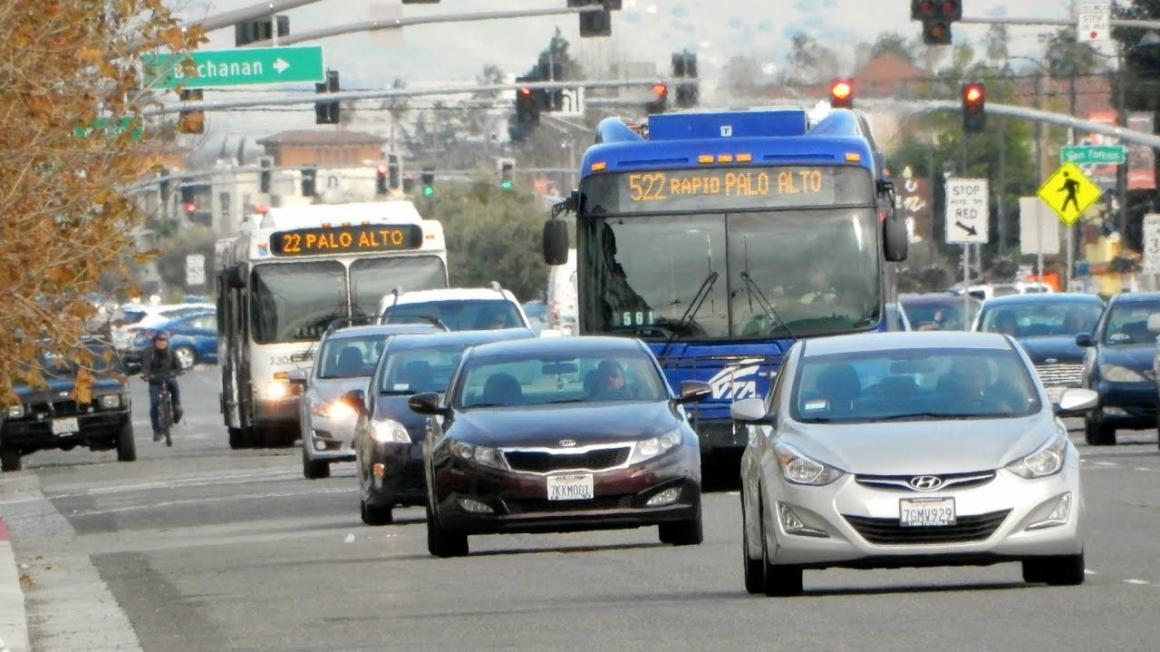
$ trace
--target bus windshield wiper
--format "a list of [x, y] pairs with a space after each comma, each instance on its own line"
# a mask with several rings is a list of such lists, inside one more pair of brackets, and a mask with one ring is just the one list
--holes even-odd
[[777, 313], [772, 304], [766, 297], [758, 285], [751, 277], [748, 271], [741, 271], [740, 276], [746, 285], [757, 297], [761, 306], [768, 316], [777, 321], [785, 331], [791, 339], [797, 339], [789, 327], [787, 322]]
[[692, 322], [696, 314], [707, 298], [719, 276], [718, 272], [712, 270], [702, 283], [689, 306], [678, 322], [670, 331], [669, 335], [657, 356], [658, 360], [663, 358], [671, 344], [680, 332], [686, 330]]

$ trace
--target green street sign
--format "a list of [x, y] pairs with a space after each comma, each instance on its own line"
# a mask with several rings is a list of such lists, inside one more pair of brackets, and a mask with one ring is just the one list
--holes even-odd
[[1081, 165], [1088, 164], [1102, 164], [1106, 165], [1113, 164], [1119, 165], [1125, 163], [1125, 149], [1120, 146], [1064, 146], [1061, 151], [1061, 163], [1069, 162]]
[[292, 82], [324, 81], [322, 46], [300, 47], [259, 48], [215, 51], [199, 51], [186, 54], [147, 54], [142, 57], [145, 84], [152, 87], [173, 88], [180, 85], [186, 88], [201, 88], [269, 84]]
[[73, 134], [78, 137], [86, 137], [95, 132], [100, 132], [109, 137], [115, 137], [132, 128], [130, 137], [134, 140], [142, 140], [143, 130], [140, 123], [133, 116], [125, 116], [116, 121], [109, 117], [96, 118], [86, 126], [78, 126], [73, 128]]

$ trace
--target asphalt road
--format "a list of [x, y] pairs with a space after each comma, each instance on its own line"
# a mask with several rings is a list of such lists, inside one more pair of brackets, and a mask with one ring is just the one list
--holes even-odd
[[352, 465], [336, 465], [332, 479], [304, 481], [298, 450], [230, 452], [217, 416], [217, 368], [199, 368], [183, 379], [187, 417], [169, 450], [148, 440], [145, 392], [135, 386], [139, 462], [119, 465], [113, 453], [53, 452], [27, 457], [25, 472], [0, 476], [0, 512], [7, 522], [25, 583], [31, 637], [37, 650], [378, 649], [795, 649], [1155, 649], [1160, 635], [1160, 460], [1155, 432], [1124, 433], [1120, 447], [1093, 449], [1079, 443], [1088, 506], [1087, 581], [1082, 587], [1025, 586], [1015, 563], [982, 568], [806, 571], [804, 596], [786, 599], [748, 596], [742, 586], [738, 497], [723, 491], [704, 498], [706, 542], [698, 547], [674, 548], [657, 544], [655, 528], [617, 532], [473, 537], [471, 557], [441, 561], [427, 555], [422, 509], [399, 510], [396, 525], [374, 528], [361, 525]]

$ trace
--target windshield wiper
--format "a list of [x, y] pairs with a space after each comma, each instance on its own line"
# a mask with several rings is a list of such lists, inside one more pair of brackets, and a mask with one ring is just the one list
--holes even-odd
[[787, 322], [777, 313], [772, 304], [766, 297], [760, 288], [751, 277], [748, 271], [741, 271], [740, 276], [750, 290], [758, 297], [759, 303], [768, 316], [776, 320], [786, 332], [791, 339], [797, 339], [790, 328]]
[[675, 340], [679, 332], [687, 330], [693, 319], [709, 295], [712, 288], [719, 277], [719, 272], [712, 271], [702, 283], [689, 306], [669, 335], [657, 356], [658, 359], [663, 359], [673, 341]]
[[1006, 415], [967, 413], [922, 412], [914, 412], [875, 417], [868, 417], [868, 420], [875, 421], [892, 421], [912, 419], [919, 420], [956, 419], [983, 418], [999, 418]]

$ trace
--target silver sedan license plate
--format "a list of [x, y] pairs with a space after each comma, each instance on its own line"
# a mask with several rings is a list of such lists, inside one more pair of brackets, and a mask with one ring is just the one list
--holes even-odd
[[900, 499], [900, 526], [905, 527], [947, 527], [956, 525], [956, 512], [954, 498], [918, 498], [914, 499]]
[[592, 474], [568, 474], [568, 475], [547, 476], [547, 497], [549, 501], [578, 500], [590, 500], [594, 498], [594, 484]]
[[80, 431], [77, 417], [71, 417], [69, 418], [62, 418], [54, 419], [52, 423], [52, 430], [55, 435], [61, 436], [73, 434]]

